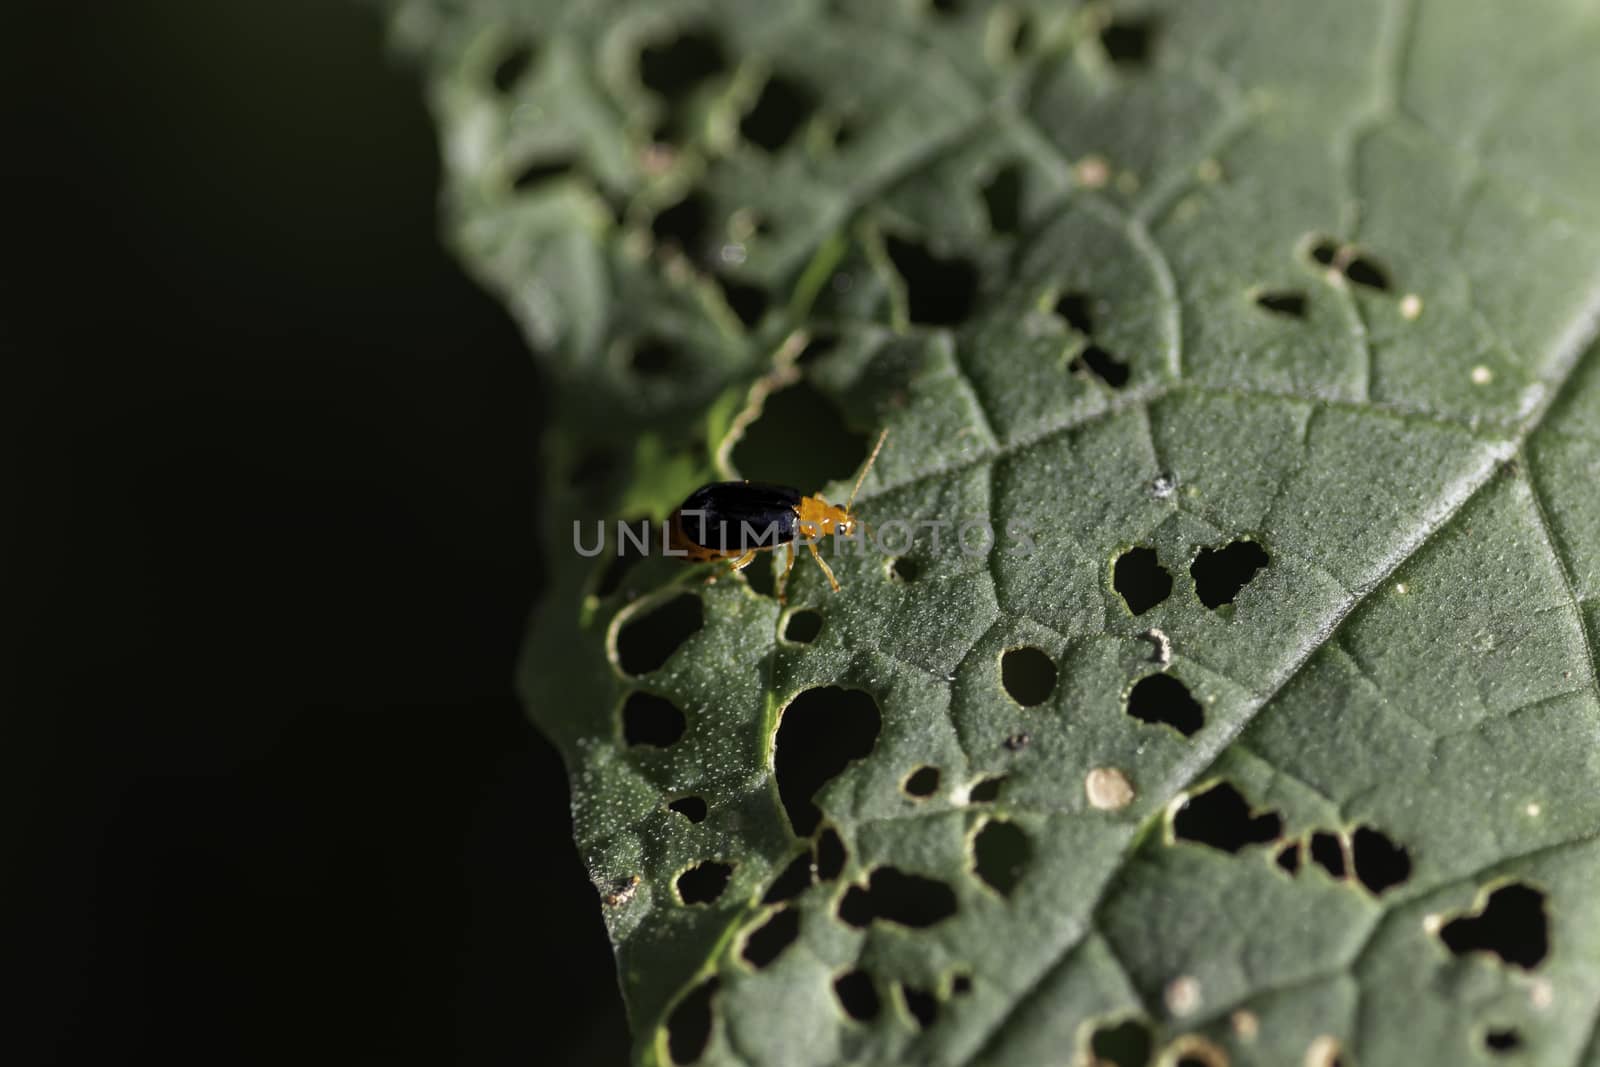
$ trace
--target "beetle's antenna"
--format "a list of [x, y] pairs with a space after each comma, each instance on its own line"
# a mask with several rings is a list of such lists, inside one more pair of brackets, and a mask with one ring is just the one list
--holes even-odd
[[886, 440], [889, 431], [886, 427], [880, 435], [871, 453], [865, 463], [852, 490], [844, 510], [848, 514], [851, 510], [855, 498], [868, 472], [873, 465]]

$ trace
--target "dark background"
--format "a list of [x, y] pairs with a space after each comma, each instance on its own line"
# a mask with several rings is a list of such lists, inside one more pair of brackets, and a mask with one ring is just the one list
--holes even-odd
[[435, 140], [415, 75], [386, 53], [375, 13], [335, 0], [126, 0], [92, 5], [11, 2], [0, 17], [4, 267], [0, 302], [7, 456], [5, 599], [14, 620], [0, 750], [4, 967], [11, 971], [7, 1063], [609, 1063], [622, 1061], [627, 1040], [596, 899], [568, 837], [567, 791], [557, 756], [526, 724], [510, 689], [516, 644], [539, 583], [535, 492], [540, 393], [532, 362], [504, 313], [466, 280], [437, 240]]

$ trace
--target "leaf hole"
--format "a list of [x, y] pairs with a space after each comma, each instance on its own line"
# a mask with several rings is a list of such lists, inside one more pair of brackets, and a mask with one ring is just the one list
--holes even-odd
[[1099, 1026], [1092, 1033], [1089, 1044], [1093, 1062], [1111, 1067], [1146, 1067], [1152, 1054], [1153, 1043], [1149, 1027], [1137, 1019], [1126, 1019], [1112, 1024]]
[[830, 333], [818, 333], [809, 338], [796, 359], [796, 364], [803, 367], [810, 365], [823, 359], [837, 349], [839, 341], [838, 336]]
[[721, 40], [707, 28], [688, 29], [670, 41], [646, 46], [641, 52], [639, 62], [640, 81], [649, 89], [671, 102], [680, 101], [702, 83], [729, 70]]
[[553, 157], [531, 161], [518, 170], [512, 181], [512, 188], [518, 192], [525, 192], [544, 184], [570, 175], [576, 168], [576, 160], [572, 157]]
[[1308, 299], [1305, 292], [1297, 290], [1269, 290], [1260, 292], [1255, 297], [1255, 304], [1262, 309], [1277, 315], [1300, 319], [1305, 319], [1308, 309]]
[[1302, 853], [1301, 843], [1297, 840], [1285, 844], [1278, 852], [1275, 857], [1275, 862], [1279, 868], [1292, 876], [1297, 875], [1301, 865]]
[[1190, 565], [1190, 574], [1194, 581], [1197, 596], [1206, 607], [1214, 610], [1231, 603], [1260, 570], [1269, 565], [1270, 558], [1265, 549], [1254, 540], [1244, 539], [1230, 543], [1220, 549], [1202, 548]]
[[618, 539], [614, 554], [606, 563], [595, 588], [596, 598], [604, 599], [616, 592], [626, 576], [640, 560], [647, 557], [653, 531], [649, 519], [638, 519], [620, 524], [617, 531]]
[[995, 234], [1012, 235], [1018, 233], [1021, 225], [1021, 210], [1023, 171], [1019, 163], [1012, 161], [1000, 167], [984, 184], [981, 191], [988, 217], [990, 228]]
[[651, 223], [651, 231], [658, 247], [675, 247], [687, 257], [698, 262], [705, 258], [705, 252], [711, 243], [710, 234], [711, 207], [708, 198], [698, 189], [690, 191], [673, 204], [657, 212]]
[[758, 556], [756, 560], [742, 570], [737, 572], [752, 591], [762, 596], [775, 599], [777, 595], [776, 580], [771, 563], [771, 558], [767, 556]]
[[1484, 1045], [1491, 1053], [1500, 1054], [1512, 1052], [1522, 1047], [1523, 1041], [1519, 1032], [1513, 1027], [1489, 1029], [1484, 1036]]
[[972, 839], [972, 861], [973, 869], [978, 878], [1003, 897], [1010, 897], [1020, 883], [1033, 856], [1033, 845], [1027, 834], [1014, 823], [1006, 820], [990, 820], [981, 827]]
[[812, 884], [813, 863], [811, 854], [809, 849], [794, 857], [774, 879], [762, 899], [762, 904], [774, 904], [790, 900], [800, 895]]
[[665, 602], [635, 614], [619, 630], [616, 641], [617, 663], [623, 672], [632, 676], [641, 676], [659, 669], [675, 651], [704, 625], [703, 607], [700, 598], [692, 593], [682, 593]]
[[722, 290], [725, 302], [747, 329], [755, 327], [761, 320], [770, 304], [770, 298], [766, 290], [759, 286], [735, 281], [719, 275], [715, 280]]
[[630, 365], [634, 373], [643, 379], [658, 379], [667, 377], [684, 367], [686, 360], [678, 346], [652, 335], [638, 339], [634, 344], [630, 356]]
[[535, 49], [532, 43], [522, 42], [508, 50], [496, 64], [491, 75], [491, 83], [496, 92], [508, 95], [518, 84], [531, 68], [535, 55]]
[[1341, 245], [1338, 241], [1330, 237], [1322, 236], [1313, 236], [1307, 241], [1307, 253], [1312, 260], [1321, 266], [1332, 266], [1339, 258]]
[[952, 996], [965, 996], [971, 992], [973, 985], [973, 979], [971, 975], [964, 972], [957, 972], [952, 976], [950, 990]]
[[856, 1021], [868, 1022], [876, 1018], [881, 1012], [881, 1003], [871, 978], [866, 972], [858, 969], [845, 972], [837, 977], [833, 983], [834, 994], [845, 1014]]
[[1151, 56], [1156, 28], [1154, 20], [1144, 19], [1113, 20], [1102, 28], [1099, 36], [1102, 47], [1108, 59], [1114, 64], [1121, 67], [1140, 67], [1148, 64]]
[[1279, 813], [1270, 811], [1255, 813], [1242, 795], [1230, 783], [1221, 782], [1202, 792], [1189, 798], [1179, 807], [1172, 820], [1174, 839], [1202, 844], [1234, 855], [1247, 846], [1269, 843], [1279, 838], [1283, 830], [1283, 819]]
[[840, 899], [837, 910], [838, 918], [846, 924], [858, 928], [865, 928], [870, 924], [875, 916], [869, 891], [864, 887], [857, 885], [850, 885]]
[[938, 880], [904, 872], [892, 867], [878, 867], [871, 872], [867, 886], [853, 885], [847, 890], [839, 905], [838, 916], [849, 925], [862, 929], [874, 921], [883, 921], [915, 929], [930, 927], [954, 915], [957, 909], [956, 895], [947, 884]]
[[1405, 881], [1410, 875], [1412, 866], [1408, 852], [1381, 832], [1368, 826], [1356, 827], [1351, 837], [1351, 857], [1356, 879], [1376, 896]]
[[1543, 893], [1524, 883], [1510, 883], [1494, 890], [1479, 913], [1454, 919], [1440, 929], [1439, 936], [1451, 952], [1459, 956], [1474, 952], [1488, 952], [1510, 965], [1529, 971], [1543, 961], [1549, 951], [1548, 924]]
[[870, 755], [881, 728], [881, 716], [875, 700], [865, 692], [832, 686], [805, 690], [782, 710], [775, 742], [774, 771], [780, 797], [795, 836], [808, 837], [819, 825], [822, 816], [812, 799], [820, 788], [843, 771], [852, 762]]
[[914, 558], [901, 556], [891, 560], [888, 566], [888, 573], [891, 579], [908, 584], [916, 581], [921, 575], [921, 567]]
[[1156, 551], [1151, 547], [1138, 546], [1125, 551], [1114, 563], [1112, 585], [1132, 615], [1140, 615], [1160, 604], [1170, 595], [1173, 583], [1170, 572], [1159, 563]]
[[741, 954], [745, 961], [758, 971], [767, 967], [798, 938], [800, 930], [800, 912], [790, 908], [784, 908], [777, 911], [761, 926], [747, 935]]
[[1308, 848], [1311, 861], [1321, 867], [1333, 878], [1342, 880], [1346, 874], [1345, 848], [1342, 839], [1336, 834], [1329, 831], [1315, 831], [1310, 838]]
[[1390, 283], [1386, 270], [1370, 257], [1358, 255], [1344, 265], [1344, 275], [1351, 283], [1379, 291], [1389, 291]]
[[708, 804], [702, 797], [690, 795], [671, 801], [668, 805], [669, 809], [684, 816], [692, 823], [700, 823], [705, 819], [708, 813]]
[[1134, 685], [1128, 695], [1126, 709], [1128, 714], [1147, 723], [1169, 725], [1187, 738], [1194, 735], [1204, 724], [1203, 708], [1190, 694], [1188, 688], [1176, 678], [1168, 674], [1161, 673], [1147, 676]]
[[1010, 46], [1013, 56], [1020, 58], [1026, 56], [1033, 50], [1037, 37], [1036, 26], [1033, 18], [1024, 12], [1017, 16], [1016, 23], [1011, 35]]
[[709, 1043], [713, 1022], [713, 999], [720, 985], [720, 979], [713, 975], [695, 987], [674, 1006], [666, 1021], [667, 1041], [669, 1056], [674, 1064], [684, 1065], [697, 1062], [704, 1053]]
[[905, 284], [909, 317], [913, 323], [937, 326], [957, 325], [967, 318], [976, 300], [978, 273], [974, 262], [964, 257], [941, 257], [933, 254], [926, 245], [887, 234], [884, 246]]
[[[768, 396], [757, 419], [747, 427], [732, 451], [732, 461], [739, 471], [759, 474], [761, 480], [808, 489], [834, 481], [852, 479], [868, 454], [869, 438], [848, 428], [836, 403], [808, 381], [803, 380]], [[796, 448], [796, 441], [806, 441], [806, 448]]]
[[767, 80], [755, 104], [740, 122], [740, 132], [744, 139], [769, 152], [776, 152], [789, 143], [816, 112], [818, 105], [817, 97], [807, 86], [792, 78], [775, 74]]
[[902, 1001], [907, 1012], [920, 1029], [927, 1029], [937, 1021], [939, 1010], [938, 999], [933, 993], [903, 984], [899, 987]]
[[1001, 794], [1002, 788], [1006, 780], [1006, 776], [991, 776], [980, 779], [969, 789], [968, 796], [969, 803], [992, 803], [997, 801]]
[[1057, 668], [1048, 655], [1036, 647], [1023, 647], [1007, 650], [1001, 657], [1001, 682], [1008, 695], [1022, 707], [1036, 706], [1048, 699], [1055, 687], [1057, 679]]
[[1114, 389], [1119, 389], [1126, 385], [1131, 374], [1129, 365], [1098, 345], [1088, 345], [1070, 365], [1069, 369], [1075, 372], [1080, 372], [1085, 369]]
[[861, 124], [858, 117], [853, 115], [835, 116], [832, 133], [832, 146], [835, 151], [847, 148], [859, 140], [861, 132]]
[[686, 905], [703, 905], [715, 902], [725, 891], [734, 868], [730, 863], [708, 859], [681, 872], [674, 882], [681, 902]]
[[630, 746], [647, 745], [660, 748], [668, 747], [681, 738], [687, 725], [684, 713], [670, 701], [662, 697], [642, 691], [634, 691], [627, 698], [622, 707], [621, 715], [624, 740]]
[[1088, 294], [1080, 292], [1066, 292], [1057, 298], [1053, 307], [1054, 313], [1072, 329], [1085, 336], [1091, 336], [1093, 332], [1092, 298]]
[[841, 874], [848, 860], [848, 853], [842, 840], [836, 829], [830, 826], [825, 828], [817, 836], [814, 848], [814, 872], [819, 882], [827, 883], [836, 880]]
[[817, 611], [810, 609], [803, 609], [793, 612], [786, 621], [783, 633], [784, 640], [798, 644], [811, 644], [819, 636], [823, 625], [823, 616]]
[[917, 799], [925, 799], [936, 794], [940, 785], [941, 773], [938, 767], [930, 766], [922, 766], [911, 772], [904, 780], [901, 788], [907, 795]]

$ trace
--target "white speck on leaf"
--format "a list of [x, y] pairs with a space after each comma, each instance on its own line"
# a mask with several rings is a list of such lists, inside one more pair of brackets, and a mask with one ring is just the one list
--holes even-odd
[[1170, 1012], [1175, 1015], [1189, 1015], [1199, 1008], [1201, 1001], [1201, 989], [1198, 980], [1191, 976], [1181, 976], [1170, 982], [1164, 990], [1164, 1001]]
[[1119, 810], [1127, 806], [1133, 800], [1135, 793], [1125, 774], [1117, 768], [1103, 767], [1090, 770], [1085, 780], [1085, 790], [1089, 804], [1100, 810]]
[[1172, 658], [1172, 642], [1169, 636], [1159, 628], [1151, 628], [1139, 636], [1153, 644], [1152, 662], [1164, 667], [1170, 663]]
[[1342, 1049], [1340, 1041], [1331, 1035], [1322, 1035], [1315, 1039], [1308, 1048], [1305, 1059], [1305, 1067], [1334, 1067], [1339, 1062]]
[[1078, 183], [1086, 188], [1097, 189], [1105, 186], [1110, 179], [1110, 168], [1105, 159], [1099, 156], [1092, 155], [1082, 158], [1073, 168], [1074, 176]]

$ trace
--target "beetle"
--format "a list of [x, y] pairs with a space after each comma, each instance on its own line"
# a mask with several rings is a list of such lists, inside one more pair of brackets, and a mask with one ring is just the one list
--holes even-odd
[[867, 458], [843, 507], [832, 505], [822, 495], [806, 496], [791, 487], [745, 480], [707, 484], [691, 493], [669, 519], [669, 545], [689, 562], [731, 560], [730, 573], [748, 567], [758, 552], [789, 545], [788, 559], [779, 585], [779, 598], [783, 601], [788, 579], [798, 554], [796, 542], [802, 540], [836, 592], [841, 588], [834, 574], [815, 546], [819, 538], [835, 533], [851, 536], [858, 522], [851, 512], [855, 497], [884, 444], [888, 430], [883, 431]]

